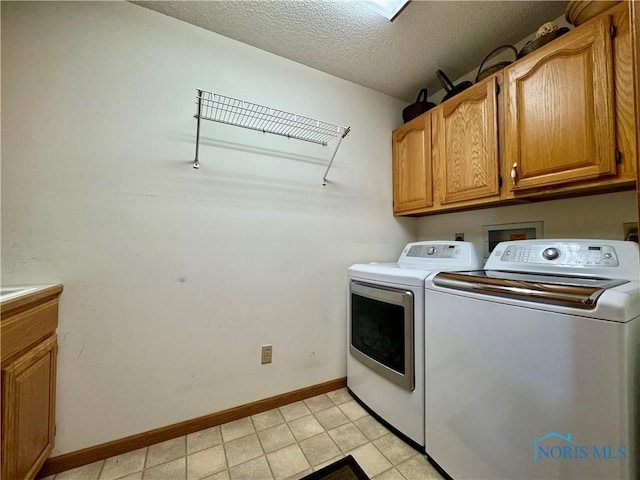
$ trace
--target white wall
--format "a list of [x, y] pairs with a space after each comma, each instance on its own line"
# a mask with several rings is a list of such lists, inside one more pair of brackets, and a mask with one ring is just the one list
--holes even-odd
[[465, 233], [465, 241], [473, 241], [481, 255], [483, 246], [483, 225], [543, 221], [543, 237], [548, 238], [565, 238], [624, 239], [623, 222], [638, 222], [636, 195], [634, 191], [604, 194], [575, 198], [501, 207], [447, 214], [421, 218], [418, 223], [420, 240], [454, 239], [455, 233]]
[[[343, 376], [346, 352], [346, 267], [358, 261], [392, 261], [406, 242], [416, 239], [417, 222], [391, 217], [391, 130], [400, 124], [403, 102], [128, 3], [96, 2], [2, 2], [2, 284], [64, 283], [60, 314], [56, 455], [69, 452]], [[339, 150], [326, 187], [320, 183], [331, 149], [209, 122], [202, 125], [201, 171], [193, 171], [195, 92], [196, 87], [353, 127]], [[258, 364], [261, 344], [274, 344], [273, 365]]]

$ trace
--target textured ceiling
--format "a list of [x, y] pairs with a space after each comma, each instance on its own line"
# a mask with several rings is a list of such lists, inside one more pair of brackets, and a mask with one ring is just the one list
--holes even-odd
[[440, 68], [453, 80], [478, 67], [485, 55], [495, 47], [505, 43], [514, 44], [536, 31], [541, 24], [555, 19], [563, 13], [567, 1], [411, 1], [392, 23], [356, 1], [289, 0], [271, 1], [136, 1], [132, 2], [308, 66], [407, 101], [413, 101], [421, 88], [428, 87], [430, 95], [441, 88], [434, 72]]

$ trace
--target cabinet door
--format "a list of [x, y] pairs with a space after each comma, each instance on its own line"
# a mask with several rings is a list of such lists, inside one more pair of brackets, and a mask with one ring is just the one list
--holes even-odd
[[499, 194], [499, 162], [497, 102], [498, 79], [492, 76], [492, 79], [472, 87], [445, 103], [433, 113], [433, 142], [435, 193], [441, 204], [446, 204], [483, 198]]
[[2, 477], [16, 480], [33, 479], [53, 448], [54, 437], [55, 385], [57, 347], [56, 336], [52, 335], [2, 370]]
[[511, 172], [510, 185], [513, 192], [540, 187], [563, 184], [616, 174], [616, 151], [614, 114], [611, 16], [605, 15], [601, 19], [588, 23], [524, 58], [505, 70], [507, 91], [506, 140], [506, 165]]
[[[631, 97], [635, 99], [637, 105], [640, 95], [640, 2], [630, 2], [629, 5], [631, 24], [632, 47], [633, 57], [632, 61], [633, 65], [633, 71], [635, 72], [634, 95]], [[638, 216], [638, 224], [640, 227], [640, 147], [637, 147], [636, 154], [637, 168], [636, 172], [637, 178], [636, 186], [637, 192]], [[635, 113], [636, 125], [640, 125], [640, 109], [636, 106]], [[637, 140], [637, 146], [640, 146], [640, 127], [635, 132]]]
[[402, 213], [427, 208], [433, 204], [432, 192], [431, 151], [431, 136], [430, 114], [426, 113], [395, 130], [392, 137], [393, 163], [393, 187], [394, 213]]

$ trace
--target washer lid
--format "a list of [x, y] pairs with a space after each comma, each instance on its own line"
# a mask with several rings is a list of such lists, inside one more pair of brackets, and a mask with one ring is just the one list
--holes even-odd
[[606, 290], [629, 282], [628, 280], [575, 276], [493, 270], [478, 270], [465, 272], [443, 272], [436, 275], [433, 279], [433, 284], [440, 287], [502, 297], [582, 309], [594, 309], [599, 298]]

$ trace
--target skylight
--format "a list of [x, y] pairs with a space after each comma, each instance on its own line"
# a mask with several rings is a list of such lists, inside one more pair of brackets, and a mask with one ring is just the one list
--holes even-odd
[[366, 6], [376, 12], [382, 15], [391, 21], [393, 21], [395, 18], [410, 0], [359, 0]]

